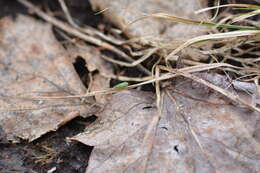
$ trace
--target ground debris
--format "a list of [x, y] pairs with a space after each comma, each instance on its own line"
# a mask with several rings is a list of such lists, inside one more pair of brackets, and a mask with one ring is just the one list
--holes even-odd
[[162, 98], [162, 116], [157, 125], [149, 130], [148, 130], [153, 118], [157, 113], [154, 104], [153, 96], [147, 93], [134, 91], [133, 90], [120, 92], [112, 96], [110, 102], [99, 115], [100, 119], [96, 124], [88, 128], [86, 132], [71, 138], [94, 147], [86, 173], [99, 172], [134, 172], [174, 172], [179, 173], [192, 171], [200, 173], [223, 172], [245, 173], [260, 172], [260, 153], [259, 140], [255, 134], [257, 130], [257, 125], [260, 119], [259, 113], [250, 111], [246, 109], [223, 103], [226, 100], [216, 94], [212, 93], [204, 94], [191, 87], [191, 82], [187, 80], [175, 86], [175, 89], [193, 97], [184, 96], [167, 90]]
[[1, 31], [0, 36], [1, 40], [0, 49], [0, 101], [0, 125], [6, 134], [8, 140], [18, 141], [17, 137], [31, 141], [50, 131], [56, 130], [61, 125], [81, 114], [87, 114], [89, 109], [87, 105], [81, 103], [80, 100], [31, 100], [30, 97], [49, 96], [62, 96], [74, 94], [84, 94], [85, 88], [81, 82], [72, 64], [65, 51], [59, 44], [54, 37], [51, 29], [51, 25], [37, 21], [31, 18], [20, 15], [14, 20], [8, 17], [2, 18], [0, 22]]
[[[182, 24], [183, 23], [174, 23], [163, 20], [157, 20], [152, 18], [139, 21], [133, 24], [129, 25], [128, 24], [144, 16], [149, 14], [162, 12], [174, 15], [175, 16], [193, 19], [202, 19], [207, 20], [206, 18], [210, 15], [206, 13], [202, 15], [194, 15], [194, 11], [206, 7], [206, 1], [202, 0], [192, 1], [186, 0], [174, 1], [168, 0], [159, 1], [155, 0], [151, 0], [148, 2], [145, 0], [132, 1], [130, 0], [90, 0], [91, 3], [94, 10], [104, 10], [103, 15], [110, 21], [116, 25], [126, 33], [130, 37], [142, 37], [149, 36], [155, 40], [153, 41], [164, 40], [169, 40], [167, 41], [177, 40], [194, 37], [205, 33], [207, 28], [198, 26]], [[150, 41], [143, 39], [139, 40], [144, 43]]]

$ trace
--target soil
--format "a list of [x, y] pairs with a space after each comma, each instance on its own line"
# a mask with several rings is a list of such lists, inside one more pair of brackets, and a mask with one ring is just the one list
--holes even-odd
[[0, 144], [0, 173], [31, 173], [36, 172], [41, 173], [45, 173], [55, 167], [57, 171], [63, 173], [67, 172], [72, 173], [84, 173], [87, 166], [88, 159], [93, 148], [80, 143], [74, 142], [69, 142], [65, 139], [68, 137], [71, 137], [83, 131], [85, 126], [78, 123], [81, 122], [87, 122], [91, 119], [86, 120], [82, 119], [75, 119], [55, 132], [51, 132], [43, 136], [39, 139], [31, 143], [24, 141], [22, 143], [16, 144], [4, 143]]

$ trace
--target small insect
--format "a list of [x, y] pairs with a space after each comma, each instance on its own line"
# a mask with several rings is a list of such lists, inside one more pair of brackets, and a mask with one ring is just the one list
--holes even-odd
[[127, 82], [124, 82], [120, 83], [114, 86], [113, 88], [124, 88], [128, 86], [130, 84]]

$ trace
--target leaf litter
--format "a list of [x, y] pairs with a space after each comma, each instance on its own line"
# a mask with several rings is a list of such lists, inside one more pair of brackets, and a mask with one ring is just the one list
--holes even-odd
[[[192, 9], [177, 11], [183, 8], [174, 8], [174, 2], [166, 2], [157, 4], [156, 0], [148, 4], [144, 0], [137, 4], [130, 1], [90, 1], [94, 9], [104, 10], [104, 17], [118, 26], [128, 36], [133, 39], [126, 41], [114, 39], [112, 35], [107, 36], [93, 28], [81, 27], [72, 19], [64, 1], [58, 0], [61, 6], [69, 25], [42, 11], [25, 0], [17, 0], [43, 19], [67, 33], [62, 35], [69, 40], [72, 35], [121, 56], [120, 60], [100, 54], [95, 48], [84, 45], [82, 49], [94, 50], [94, 55], [79, 51], [82, 44], [74, 43], [71, 49], [65, 46], [69, 53], [75, 48], [71, 61], [77, 61], [78, 57], [83, 58], [89, 71], [88, 88], [84, 87], [77, 77], [65, 75], [71, 62], [66, 60], [63, 64], [64, 55], [63, 48], [59, 54], [58, 68], [65, 82], [66, 90], [58, 94], [51, 94], [32, 92], [21, 95], [22, 91], [11, 93], [15, 101], [22, 97], [26, 97], [29, 105], [36, 102], [36, 106], [48, 103], [47, 105], [62, 102], [76, 103], [79, 108], [91, 96], [95, 96], [96, 102], [104, 104], [103, 111], [94, 113], [99, 117], [97, 121], [85, 129], [87, 131], [69, 139], [94, 147], [86, 172], [249, 172], [259, 172], [259, 111], [259, 66], [257, 58], [243, 59], [247, 55], [257, 56], [259, 50], [252, 47], [258, 43], [259, 30], [230, 32], [225, 28], [226, 33], [221, 33], [218, 27], [211, 29], [205, 27], [172, 23], [168, 21], [149, 19], [149, 16], [175, 21], [180, 20], [201, 21], [215, 25], [213, 22], [207, 22], [210, 13], [205, 13], [197, 18], [192, 12], [205, 6], [205, 1], [193, 4], [189, 1], [186, 5], [191, 5]], [[136, 66], [145, 74], [151, 76], [131, 77], [118, 75], [111, 70], [110, 64], [131, 68]], [[152, 83], [156, 84], [156, 99], [154, 94], [129, 89]], [[122, 80], [120, 84], [111, 86], [119, 86], [130, 81], [141, 82], [129, 86], [109, 88], [110, 79]], [[158, 54], [161, 58], [150, 69], [145, 61]], [[54, 129], [85, 112], [73, 114], [55, 125]], [[143, 43], [149, 47], [146, 51], [132, 51], [142, 48]], [[237, 77], [233, 82], [227, 74], [227, 72]], [[170, 14], [159, 13], [162, 7], [172, 7], [161, 10]], [[208, 72], [225, 73], [227, 77]], [[38, 138], [51, 129], [45, 131], [31, 140]], [[124, 49], [130, 50], [131, 57], [125, 53]], [[221, 16], [215, 15], [214, 19], [221, 20]], [[91, 106], [83, 108], [89, 113]], [[254, 26], [249, 28], [257, 28], [256, 23], [250, 22]], [[228, 26], [225, 24], [215, 23], [219, 26]], [[201, 35], [209, 31], [214, 34]], [[244, 20], [252, 15], [242, 16]], [[114, 45], [121, 46], [122, 49], [117, 49]], [[188, 28], [193, 28], [195, 32], [191, 32]], [[139, 20], [144, 15], [147, 19]], [[136, 55], [141, 57], [135, 61]], [[125, 7], [122, 11], [118, 6]], [[66, 82], [72, 77], [72, 82]], [[28, 108], [33, 112], [34, 107]], [[185, 5], [182, 0], [179, 4]], [[238, 18], [231, 16], [239, 22]], [[152, 32], [147, 35], [147, 30]], [[230, 63], [230, 61], [241, 63]], [[62, 113], [67, 112], [61, 109]]]
[[124, 30], [126, 35], [127, 35], [131, 38], [135, 37], [139, 37], [141, 39], [139, 41], [145, 44], [150, 43], [158, 44], [158, 40], [166, 40], [170, 41], [175, 40], [181, 40], [185, 38], [189, 38], [204, 34], [207, 32], [207, 28], [198, 26], [187, 25], [180, 23], [171, 23], [164, 21], [150, 19], [146, 19], [135, 23], [130, 25], [129, 24], [135, 20], [148, 14], [156, 13], [164, 11], [164, 12], [182, 17], [192, 18], [200, 20], [210, 18], [208, 13], [197, 15], [193, 15], [193, 11], [206, 7], [206, 1], [202, 0], [188, 1], [190, 0], [178, 1], [165, 0], [163, 1], [151, 0], [148, 2], [144, 0], [139, 0], [138, 3], [136, 1], [126, 0], [113, 1], [105, 0], [89, 0], [94, 10], [99, 11], [105, 10], [103, 13], [106, 19], [117, 25], [120, 29]]
[[[260, 120], [259, 113], [242, 108], [236, 107], [227, 103], [225, 98], [214, 92], [207, 94], [198, 92], [198, 88], [192, 88], [192, 82], [185, 80], [176, 86], [172, 86], [164, 92], [162, 98], [162, 113], [161, 118], [151, 132], [148, 142], [144, 140], [149, 125], [157, 113], [154, 96], [147, 93], [133, 90], [123, 91], [113, 95], [110, 102], [98, 116], [101, 119], [93, 125], [87, 128], [87, 131], [72, 138], [72, 139], [94, 147], [86, 172], [141, 172], [142, 169], [146, 172], [188, 172], [191, 170], [202, 173], [219, 172], [259, 172], [260, 146], [259, 144], [260, 140], [254, 135], [258, 132], [255, 128]], [[171, 91], [171, 87], [200, 100], [195, 100]], [[208, 104], [209, 100], [219, 104]], [[151, 143], [152, 147], [148, 147]], [[207, 102], [201, 100], [207, 100]]]
[[[51, 28], [51, 25], [47, 25], [29, 17], [19, 15], [15, 21], [8, 17], [1, 19], [1, 75], [0, 79], [1, 83], [1, 98], [0, 102], [1, 108], [0, 124], [7, 135], [8, 140], [16, 142], [21, 138], [31, 141], [50, 131], [56, 130], [61, 125], [82, 114], [91, 114], [90, 109], [90, 105], [83, 104], [80, 100], [57, 100], [47, 101], [26, 99], [35, 96], [63, 96], [67, 95], [85, 93], [85, 88], [76, 73], [72, 64], [65, 51], [54, 38]], [[26, 110], [30, 110], [29, 114]]]

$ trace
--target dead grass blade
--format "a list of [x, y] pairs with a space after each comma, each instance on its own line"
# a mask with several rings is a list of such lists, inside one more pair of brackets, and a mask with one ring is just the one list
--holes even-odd
[[250, 17], [252, 17], [260, 14], [260, 9], [256, 10], [254, 10], [254, 11], [243, 14], [240, 14], [232, 19], [232, 23], [245, 20], [246, 19]]
[[[140, 19], [143, 19], [148, 17], [152, 17], [159, 18], [172, 21], [173, 22], [179, 22], [189, 24], [199, 25], [211, 27], [216, 27], [230, 29], [248, 30], [260, 30], [260, 27], [250, 26], [231, 25], [225, 24], [219, 24], [211, 22], [205, 21], [201, 21], [190, 19], [183, 18], [174, 16], [164, 13], [156, 13], [154, 14], [153, 14], [146, 16], [142, 18]], [[138, 18], [137, 20], [131, 23], [131, 24], [139, 20]]]
[[100, 56], [104, 59], [110, 62], [123, 66], [128, 67], [132, 67], [136, 66], [146, 60], [152, 55], [158, 51], [160, 49], [158, 48], [152, 48], [150, 51], [139, 59], [135, 61], [131, 62], [133, 63], [128, 63], [124, 62], [109, 58], [105, 56]]
[[242, 31], [234, 31], [223, 33], [212, 34], [199, 36], [191, 39], [187, 41], [183, 44], [174, 50], [166, 57], [166, 61], [170, 60], [174, 60], [177, 61], [177, 60], [174, 55], [175, 55], [183, 49], [189, 46], [199, 42], [201, 43], [202, 42], [210, 40], [216, 40], [230, 38], [246, 36], [260, 35], [260, 30], [246, 30]]
[[99, 91], [95, 91], [82, 95], [76, 95], [57, 97], [37, 97], [31, 98], [29, 99], [40, 100], [58, 99], [73, 98], [81, 98], [93, 96], [98, 95], [106, 94], [110, 94], [118, 92], [123, 90], [135, 88], [140, 86], [153, 83], [157, 81], [161, 81], [173, 78], [181, 75], [176, 72], [184, 72], [188, 73], [199, 72], [214, 69], [219, 68], [230, 67], [228, 68], [240, 69], [239, 67], [233, 66], [229, 64], [223, 63], [214, 63], [212, 64], [205, 64], [188, 67], [183, 68], [178, 70], [170, 69], [164, 66], [158, 66], [161, 70], [170, 71], [170, 73], [167, 73], [160, 76], [156, 78], [157, 77], [153, 77], [152, 79], [139, 83], [132, 85], [130, 85], [124, 88], [119, 89], [113, 88], [106, 90]]
[[224, 5], [215, 6], [211, 7], [205, 8], [195, 11], [195, 14], [203, 13], [204, 12], [215, 9], [226, 7], [243, 7], [245, 9], [260, 9], [260, 6], [248, 4], [226, 4]]

